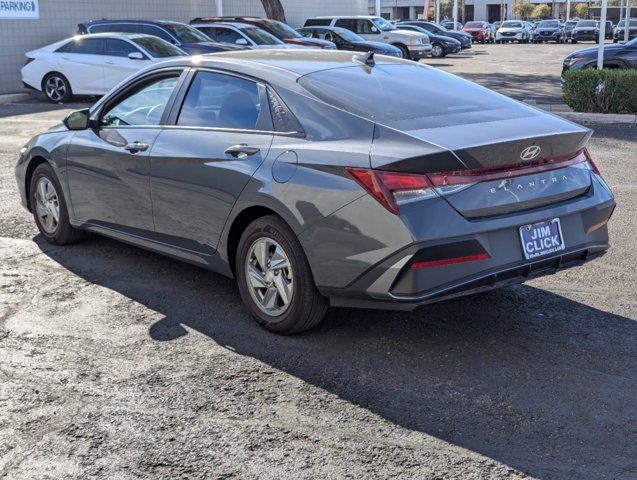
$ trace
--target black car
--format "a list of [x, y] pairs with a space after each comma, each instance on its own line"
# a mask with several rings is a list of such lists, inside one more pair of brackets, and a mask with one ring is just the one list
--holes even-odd
[[417, 21], [405, 21], [397, 22], [396, 25], [398, 28], [402, 28], [407, 25], [411, 25], [420, 27], [435, 35], [449, 37], [459, 41], [462, 49], [468, 49], [472, 47], [472, 36], [458, 30], [449, 30], [443, 26], [438, 25], [432, 22], [421, 20]]
[[542, 20], [536, 27], [533, 36], [533, 43], [539, 43], [552, 41], [556, 43], [561, 42], [563, 26], [559, 20]]
[[[633, 69], [637, 69], [637, 38], [622, 44], [609, 44], [604, 46], [604, 68]], [[566, 71], [597, 66], [598, 47], [596, 46], [573, 52], [564, 59], [562, 73], [563, 75]]]
[[457, 53], [461, 51], [461, 43], [456, 39], [446, 36], [434, 34], [421, 27], [414, 25], [398, 24], [397, 27], [404, 30], [409, 30], [427, 34], [429, 36], [432, 47], [432, 57], [439, 58], [443, 57], [449, 54]]
[[[613, 35], [613, 42], [623, 41], [625, 40], [626, 20], [624, 19], [619, 22], [614, 30]], [[628, 39], [637, 38], [637, 19], [628, 19], [628, 30], [629, 32]]]
[[368, 52], [398, 57], [402, 57], [402, 53], [400, 49], [392, 45], [379, 42], [368, 41], [347, 29], [343, 28], [328, 26], [314, 26], [312, 27], [303, 27], [296, 30], [302, 35], [307, 38], [317, 39], [329, 41], [335, 44], [338, 50], [344, 50]]
[[[440, 23], [442, 27], [448, 30], [454, 30], [454, 24], [453, 20], [445, 20]], [[463, 28], [463, 24], [460, 22], [456, 22], [456, 26], [455, 31], [459, 31]]]
[[214, 42], [204, 34], [195, 28], [183, 23], [171, 21], [120, 20], [114, 20], [102, 19], [78, 24], [78, 33], [82, 34], [107, 32], [140, 33], [156, 36], [177, 46], [191, 54], [200, 54], [227, 51], [243, 50], [247, 48]]
[[595, 41], [598, 37], [599, 31], [598, 26], [598, 22], [594, 20], [579, 20], [573, 29], [571, 35], [571, 43], [576, 43], [579, 41]]

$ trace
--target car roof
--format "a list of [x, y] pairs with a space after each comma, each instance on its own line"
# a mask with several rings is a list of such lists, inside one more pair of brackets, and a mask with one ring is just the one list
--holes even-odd
[[171, 21], [167, 20], [154, 20], [132, 19], [101, 19], [97, 20], [93, 20], [82, 23], [85, 25], [110, 24], [108, 23], [140, 23], [157, 25], [161, 26], [169, 24], [177, 24], [182, 22]]
[[92, 33], [70, 37], [70, 39], [99, 38], [121, 38], [128, 39], [145, 38], [149, 38], [156, 39], [157, 37], [148, 34], [140, 33], [111, 32], [104, 32], [100, 33]]
[[[156, 64], [151, 68], [165, 68], [171, 66], [191, 66], [224, 69], [259, 78], [265, 81], [290, 80], [294, 82], [301, 76], [324, 70], [357, 66], [363, 68], [368, 68], [354, 61], [352, 51], [294, 50], [274, 50], [245, 50], [198, 55], [186, 57], [179, 57]], [[379, 56], [376, 60], [376, 65], [398, 64], [419, 65], [412, 62], [393, 57]]]
[[258, 17], [246, 16], [223, 16], [219, 17], [198, 17], [191, 20], [189, 24], [202, 23], [241, 22], [246, 22], [271, 23], [276, 22], [276, 20], [270, 19], [266, 19]]
[[335, 15], [331, 16], [315, 16], [308, 18], [311, 19], [372, 19], [381, 18], [381, 17], [373, 15]]
[[[246, 23], [239, 22], [235, 22], [227, 21], [228, 22], [196, 22], [189, 24], [192, 26], [198, 26], [196, 25], [205, 26], [228, 26], [237, 28], [241, 29], [248, 28], [252, 29], [257, 28], [255, 25]], [[212, 23], [215, 25], [210, 24]]]

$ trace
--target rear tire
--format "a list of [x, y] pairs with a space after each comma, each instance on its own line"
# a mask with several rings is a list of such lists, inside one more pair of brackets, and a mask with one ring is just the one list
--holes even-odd
[[274, 215], [269, 215], [255, 220], [244, 231], [239, 242], [235, 265], [236, 276], [242, 300], [253, 317], [261, 326], [272, 332], [280, 334], [290, 334], [302, 332], [312, 328], [318, 324], [328, 309], [329, 303], [316, 289], [309, 264], [296, 235], [282, 219]]
[[42, 82], [42, 91], [48, 100], [55, 103], [62, 103], [70, 101], [73, 95], [70, 83], [63, 74], [52, 72], [45, 76]]
[[75, 229], [70, 225], [67, 205], [61, 186], [51, 166], [47, 163], [41, 163], [35, 170], [31, 179], [29, 192], [31, 209], [37, 226], [41, 234], [47, 242], [57, 245], [67, 245], [75, 243], [85, 238], [85, 232]]

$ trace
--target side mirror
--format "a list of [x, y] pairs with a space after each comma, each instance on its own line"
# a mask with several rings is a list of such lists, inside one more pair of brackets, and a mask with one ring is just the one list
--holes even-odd
[[371, 28], [371, 32], [374, 33], [378, 33], [378, 31], [377, 27], [373, 26]]
[[235, 41], [235, 44], [240, 45], [248, 45], [248, 41], [244, 38], [240, 38]]
[[88, 108], [77, 110], [69, 113], [63, 122], [66, 127], [70, 130], [84, 130], [89, 127], [90, 119], [90, 110]]
[[128, 58], [134, 60], [144, 60], [144, 55], [140, 52], [132, 52], [128, 54]]

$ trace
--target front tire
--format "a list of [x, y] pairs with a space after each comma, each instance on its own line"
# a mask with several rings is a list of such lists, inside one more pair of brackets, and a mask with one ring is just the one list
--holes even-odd
[[411, 58], [409, 51], [404, 45], [394, 45], [401, 50], [401, 55], [403, 59], [405, 59], [410, 60]]
[[445, 52], [444, 47], [440, 44], [435, 42], [432, 46], [432, 57], [437, 58], [441, 58], [445, 56]]
[[64, 75], [53, 71], [45, 76], [42, 82], [42, 91], [48, 100], [55, 103], [62, 103], [70, 101], [73, 95], [71, 87], [69, 82]]
[[67, 205], [61, 186], [51, 166], [47, 163], [41, 163], [35, 170], [31, 179], [29, 192], [31, 209], [37, 226], [41, 234], [47, 242], [57, 245], [66, 245], [78, 242], [84, 238], [85, 233], [74, 228], [70, 225]]
[[328, 309], [328, 300], [320, 294], [316, 288], [307, 259], [295, 234], [283, 220], [276, 216], [270, 215], [258, 219], [251, 223], [242, 234], [235, 263], [237, 280], [242, 300], [255, 320], [267, 330], [280, 334], [289, 334], [298, 333], [312, 328], [318, 324]]

